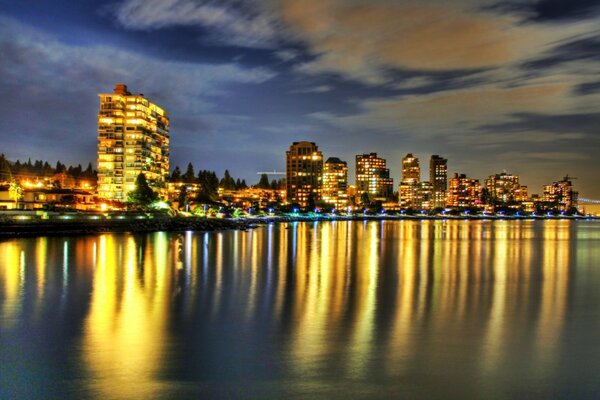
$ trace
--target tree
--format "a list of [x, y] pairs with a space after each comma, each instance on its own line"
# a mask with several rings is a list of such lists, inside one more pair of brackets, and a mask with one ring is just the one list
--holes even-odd
[[89, 162], [87, 167], [83, 174], [85, 177], [86, 178], [90, 179], [95, 178], [95, 172], [93, 169], [91, 162]]
[[63, 173], [67, 171], [66, 166], [59, 161], [57, 161], [55, 169], [55, 173], [58, 174]]
[[147, 182], [145, 175], [141, 173], [136, 177], [135, 189], [128, 193], [128, 202], [132, 203], [143, 208], [145, 208], [158, 199], [158, 194], [151, 189]]
[[233, 190], [237, 187], [234, 180], [231, 176], [228, 170], [225, 170], [224, 176], [220, 182], [219, 186], [224, 189], [227, 190]]
[[178, 200], [179, 208], [185, 208], [189, 203], [189, 193], [186, 185], [182, 185], [179, 192], [178, 196]]
[[200, 188], [198, 196], [198, 200], [202, 202], [208, 203], [214, 201], [218, 196], [219, 179], [217, 177], [215, 171], [201, 170], [198, 174], [198, 181]]
[[367, 192], [363, 192], [361, 195], [361, 206], [366, 207], [370, 206], [370, 200], [369, 195]]
[[[171, 175], [171, 179], [170, 177], [171, 182], [179, 182], [181, 179], [182, 178], [181, 173], [179, 166], [176, 166]], [[192, 170], [193, 172], [193, 169]]]
[[185, 183], [194, 183], [196, 177], [195, 176], [194, 168], [191, 162], [189, 162], [185, 174], [184, 173], [182, 177]]
[[270, 189], [270, 183], [267, 174], [261, 174], [260, 180], [256, 186], [257, 188], [264, 189]]
[[15, 208], [17, 208], [19, 202], [23, 197], [23, 189], [17, 181], [12, 181], [9, 188], [9, 194], [10, 198], [14, 200], [15, 204]]
[[0, 154], [0, 182], [5, 181], [9, 181], [12, 179], [12, 175], [11, 168], [9, 163], [6, 159], [4, 155], [5, 154]]
[[314, 210], [316, 206], [314, 197], [312, 192], [311, 192], [308, 197], [307, 202], [307, 209], [308, 211], [312, 211]]

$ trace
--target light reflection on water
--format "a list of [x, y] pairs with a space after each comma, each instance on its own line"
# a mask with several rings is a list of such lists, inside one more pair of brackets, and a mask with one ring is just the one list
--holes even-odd
[[464, 398], [549, 397], [592, 398], [600, 396], [600, 386], [595, 372], [600, 364], [600, 354], [595, 342], [600, 325], [600, 223], [557, 221], [430, 221], [294, 223], [261, 227], [247, 232], [120, 234], [78, 237], [47, 237], [0, 241], [0, 398], [177, 398], [185, 397], [276, 398], [384, 398], [394, 394], [412, 398]]

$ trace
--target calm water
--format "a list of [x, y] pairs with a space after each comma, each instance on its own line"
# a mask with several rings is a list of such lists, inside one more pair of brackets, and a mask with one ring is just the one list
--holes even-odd
[[129, 398], [274, 398], [343, 399], [378, 398], [503, 399], [554, 398], [575, 399], [600, 398], [600, 223], [588, 221], [427, 221], [298, 223], [260, 227], [249, 232], [121, 234], [75, 237], [46, 237], [0, 241], [0, 398], [112, 399]]

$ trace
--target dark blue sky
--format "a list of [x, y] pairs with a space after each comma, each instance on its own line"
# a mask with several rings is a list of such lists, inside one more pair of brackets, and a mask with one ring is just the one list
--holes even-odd
[[357, 153], [376, 152], [386, 158], [396, 183], [400, 175], [401, 158], [410, 151], [421, 158], [424, 179], [430, 154], [441, 154], [449, 159], [449, 173], [462, 172], [481, 179], [504, 170], [518, 174], [533, 193], [568, 173], [579, 178], [576, 183], [583, 197], [600, 198], [598, 179], [600, 145], [600, 0], [430, 1], [404, 0], [226, 0], [0, 1], [0, 126], [1, 150], [10, 159], [40, 159], [84, 164], [95, 160], [98, 93], [111, 91], [115, 83], [126, 83], [133, 92], [142, 93], [167, 109], [171, 116], [172, 166], [192, 161], [197, 169], [231, 170], [232, 175], [256, 182], [255, 171], [283, 169], [285, 151], [294, 140], [315, 140], [326, 157], [336, 156], [348, 161], [352, 170]]

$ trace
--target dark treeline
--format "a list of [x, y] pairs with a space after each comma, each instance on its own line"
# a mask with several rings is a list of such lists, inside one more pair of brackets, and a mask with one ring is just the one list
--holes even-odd
[[32, 161], [30, 158], [26, 163], [19, 160], [13, 162], [9, 161], [5, 158], [4, 154], [0, 154], [0, 181], [5, 181], [18, 180], [26, 178], [50, 178], [60, 174], [70, 177], [76, 180], [82, 179], [93, 180], [97, 180], [97, 171], [94, 170], [91, 163], [84, 169], [81, 164], [74, 166], [67, 166], [58, 160], [54, 166], [46, 161], [40, 160]]
[[[227, 190], [235, 190], [244, 189], [249, 187], [244, 179], [236, 178], [232, 177], [229, 171], [225, 170], [223, 177], [219, 179], [215, 171], [205, 170], [201, 170], [196, 173], [192, 163], [188, 163], [185, 173], [184, 174], [178, 166], [175, 167], [170, 177], [170, 182], [176, 182], [195, 183], [199, 184], [202, 189], [210, 193], [214, 193], [220, 188]], [[258, 183], [253, 187], [264, 189], [281, 189], [283, 186], [283, 180], [274, 180], [270, 182], [266, 174], [262, 174]]]
[[[190, 184], [198, 184], [198, 190], [192, 191], [185, 185], [180, 188], [178, 199], [179, 204], [188, 204], [191, 200], [206, 203], [212, 203], [217, 202], [220, 197], [218, 193], [219, 189], [228, 190], [238, 190], [245, 189], [249, 187], [244, 179], [239, 178], [235, 179], [226, 169], [223, 176], [220, 180], [215, 171], [205, 170], [201, 170], [196, 173], [192, 163], [188, 163], [185, 173], [182, 172], [178, 165], [175, 167], [170, 177], [170, 182], [184, 182]], [[255, 188], [270, 189], [280, 189], [282, 186], [282, 181], [275, 181], [269, 182], [267, 175], [263, 174], [258, 184], [254, 185]]]

